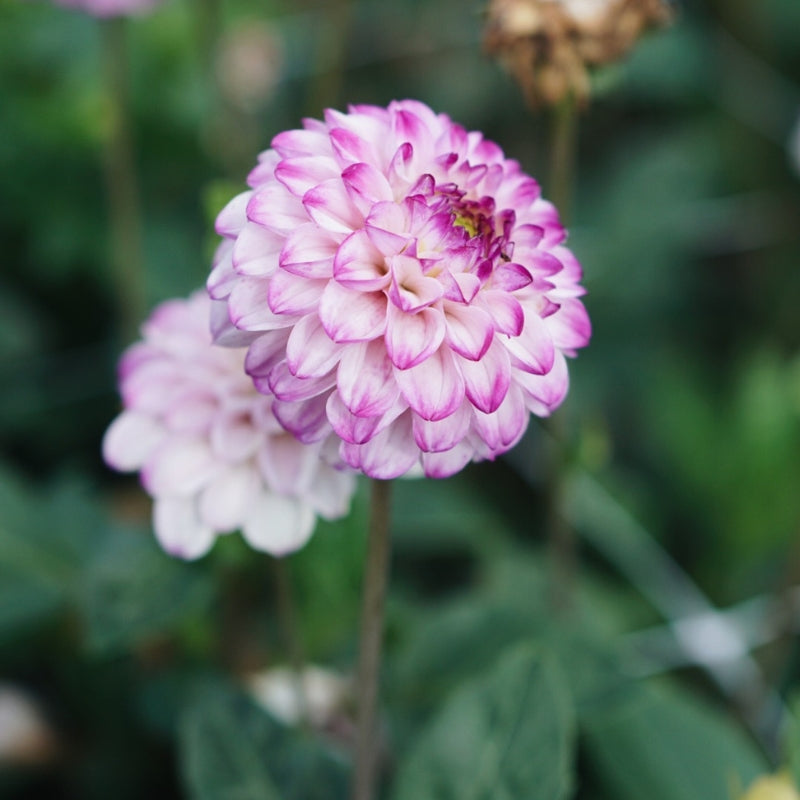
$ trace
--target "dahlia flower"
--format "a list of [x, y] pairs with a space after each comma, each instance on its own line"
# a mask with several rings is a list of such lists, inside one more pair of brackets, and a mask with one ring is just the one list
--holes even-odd
[[353, 105], [348, 113], [326, 110], [325, 121], [305, 120], [303, 129], [279, 133], [248, 178], [251, 189], [234, 198], [219, 214], [216, 230], [223, 236], [207, 286], [216, 303], [211, 324], [218, 342], [249, 346], [245, 366], [258, 390], [275, 396], [273, 411], [283, 426], [304, 442], [316, 442], [336, 432], [341, 460], [373, 477], [386, 479], [421, 470], [430, 478], [452, 475], [474, 459], [491, 459], [511, 448], [525, 432], [530, 412], [544, 417], [562, 401], [569, 385], [565, 357], [587, 344], [591, 326], [581, 300], [581, 266], [563, 243], [566, 235], [554, 206], [541, 198], [538, 184], [496, 145], [416, 101], [401, 101], [384, 108]]
[[149, 10], [158, 4], [161, 0], [54, 0], [59, 5], [82, 10], [94, 16], [103, 17], [123, 16], [139, 14]]
[[251, 547], [279, 556], [303, 546], [312, 532], [317, 514], [330, 519], [346, 514], [354, 486], [354, 476], [331, 466], [319, 458], [325, 439], [306, 446], [284, 431], [272, 413], [273, 398], [257, 392], [243, 369], [244, 351], [214, 346], [208, 328], [210, 302], [205, 292], [197, 292], [187, 300], [171, 300], [160, 305], [143, 326], [143, 340], [131, 346], [122, 357], [119, 370], [124, 410], [110, 425], [102, 443], [106, 463], [121, 471], [141, 470], [141, 482], [154, 499], [154, 530], [161, 544], [169, 553], [189, 559], [203, 555], [212, 545], [216, 534], [240, 529]]

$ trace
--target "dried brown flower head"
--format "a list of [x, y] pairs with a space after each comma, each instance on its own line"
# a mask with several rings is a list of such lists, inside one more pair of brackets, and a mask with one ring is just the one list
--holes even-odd
[[590, 90], [588, 68], [616, 61], [631, 49], [644, 30], [655, 25], [665, 24], [672, 15], [665, 0], [489, 0], [484, 39], [485, 50], [500, 60], [521, 86], [530, 105], [534, 107], [555, 104], [571, 93], [583, 104], [588, 100]]

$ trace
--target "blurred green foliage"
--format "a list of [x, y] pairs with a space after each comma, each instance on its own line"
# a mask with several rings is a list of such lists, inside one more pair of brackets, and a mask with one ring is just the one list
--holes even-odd
[[[648, 36], [628, 60], [596, 76], [596, 99], [581, 117], [571, 245], [584, 265], [595, 338], [571, 367], [572, 390], [563, 417], [570, 474], [567, 516], [582, 539], [569, 609], [554, 611], [551, 564], [545, 541], [546, 475], [554, 444], [546, 426], [537, 423], [507, 460], [472, 466], [449, 482], [400, 482], [395, 491], [393, 584], [388, 608], [383, 735], [387, 756], [386, 798], [471, 797], [726, 800], [781, 762], [798, 769], [797, 732], [762, 723], [767, 689], [791, 698], [800, 680], [794, 618], [754, 657], [764, 682], [745, 708], [702, 663], [666, 678], [645, 678], [627, 658], [626, 634], [705, 609], [789, 590], [800, 582], [800, 273], [798, 145], [790, 139], [800, 111], [800, 5], [794, 0], [686, 0], [671, 29]], [[149, 530], [149, 504], [134, 480], [108, 474], [99, 457], [100, 436], [118, 408], [113, 366], [125, 342], [111, 263], [103, 160], [111, 119], [100, 24], [42, 1], [0, 0], [0, 236], [5, 254], [0, 280], [0, 680], [36, 697], [59, 745], [43, 763], [0, 767], [1, 798], [343, 798], [347, 783], [348, 710], [323, 737], [283, 726], [243, 693], [243, 678], [297, 656], [279, 613], [279, 577], [268, 559], [228, 536], [200, 563], [182, 565], [160, 552]], [[495, 140], [548, 188], [548, 115], [529, 113], [509, 77], [480, 53], [481, 4], [442, 0], [295, 2], [169, 0], [154, 13], [128, 24], [133, 136], [142, 202], [147, 302], [187, 294], [204, 282], [214, 245], [213, 218], [273, 136], [325, 107], [414, 96]], [[348, 673], [354, 660], [367, 499], [363, 486], [349, 519], [321, 524], [311, 544], [288, 561], [301, 651], [308, 660]], [[247, 30], [259, 33], [254, 88], [225, 59]]]

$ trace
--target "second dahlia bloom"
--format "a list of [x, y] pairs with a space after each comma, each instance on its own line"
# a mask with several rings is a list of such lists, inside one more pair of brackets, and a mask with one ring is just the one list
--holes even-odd
[[207, 287], [216, 300], [213, 326], [220, 343], [250, 344], [245, 364], [258, 389], [275, 395], [274, 412], [284, 427], [306, 443], [321, 440], [336, 431], [341, 460], [375, 478], [392, 478], [420, 468], [431, 478], [452, 475], [473, 459], [490, 459], [510, 449], [525, 432], [530, 412], [544, 416], [561, 403], [569, 387], [565, 357], [588, 343], [590, 324], [582, 302], [581, 267], [563, 243], [566, 235], [554, 207], [540, 197], [539, 185], [493, 143], [416, 101], [401, 101], [384, 108], [354, 105], [347, 114], [328, 110], [324, 121], [306, 120], [303, 129], [278, 134], [249, 177], [251, 189], [235, 198], [219, 215], [216, 228], [223, 237]]
[[319, 457], [325, 441], [306, 446], [284, 431], [272, 414], [272, 398], [257, 392], [243, 369], [244, 351], [214, 346], [208, 328], [210, 302], [205, 292], [197, 292], [187, 300], [171, 300], [159, 306], [143, 327], [143, 340], [128, 348], [120, 363], [120, 386], [125, 408], [108, 429], [103, 442], [104, 457], [110, 466], [123, 471], [141, 470], [142, 485], [154, 498], [154, 528], [159, 541], [167, 552], [186, 558], [200, 557], [212, 546], [217, 534], [239, 529], [252, 547], [280, 556], [301, 547], [311, 535], [318, 514], [330, 519], [346, 515], [354, 486], [354, 475], [333, 468]]

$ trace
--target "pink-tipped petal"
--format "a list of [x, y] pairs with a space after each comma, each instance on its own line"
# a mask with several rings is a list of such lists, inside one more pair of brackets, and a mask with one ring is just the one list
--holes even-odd
[[309, 216], [323, 229], [331, 232], [348, 234], [363, 224], [363, 216], [351, 200], [340, 178], [334, 178], [320, 184], [307, 192], [303, 198], [303, 203]]
[[268, 289], [268, 304], [273, 313], [280, 315], [298, 316], [313, 311], [318, 304], [327, 283], [325, 279], [309, 280], [284, 270], [279, 270], [270, 281]]
[[264, 184], [252, 195], [247, 206], [247, 216], [250, 221], [258, 224], [275, 233], [286, 235], [308, 221], [309, 217], [301, 201], [293, 196], [284, 186], [276, 182]]
[[392, 273], [392, 281], [389, 296], [393, 303], [404, 312], [413, 313], [435, 302], [444, 295], [444, 288], [438, 280], [424, 276], [419, 260], [403, 255], [393, 256], [389, 261]]
[[494, 341], [482, 359], [475, 361], [463, 359], [459, 361], [460, 370], [465, 382], [465, 392], [468, 399], [476, 408], [485, 413], [491, 413], [498, 408], [505, 398], [511, 383], [511, 368], [510, 359], [506, 350], [499, 341]]
[[363, 417], [373, 417], [382, 415], [390, 409], [399, 395], [399, 390], [393, 379], [393, 368], [381, 341], [370, 341], [351, 346], [346, 349], [340, 362], [337, 374], [338, 393], [345, 405], [353, 414]]
[[414, 442], [410, 414], [404, 414], [391, 425], [364, 444], [358, 445], [343, 442], [340, 449], [342, 457], [351, 467], [362, 470], [367, 475], [376, 479], [387, 480], [399, 477], [407, 473], [419, 461], [419, 452]]
[[276, 399], [273, 403], [273, 412], [283, 428], [291, 433], [300, 441], [306, 444], [317, 442], [325, 438], [331, 431], [331, 426], [326, 413], [326, 404], [329, 396], [322, 394], [305, 401], [289, 402], [280, 401]]
[[279, 162], [274, 171], [275, 178], [287, 188], [292, 194], [301, 199], [309, 190], [326, 180], [336, 177], [339, 173], [336, 163], [332, 157], [312, 155], [285, 159]]
[[319, 304], [319, 316], [328, 335], [334, 342], [343, 343], [368, 341], [382, 335], [386, 329], [387, 301], [384, 292], [362, 292], [349, 289], [331, 280], [324, 291]]
[[461, 442], [448, 451], [440, 452], [426, 452], [422, 454], [422, 466], [426, 477], [439, 479], [449, 477], [459, 472], [475, 458], [474, 448], [467, 443]]
[[394, 304], [388, 303], [385, 339], [385, 346], [389, 357], [394, 365], [400, 370], [406, 370], [423, 362], [437, 350], [444, 339], [446, 330], [444, 316], [440, 310], [433, 308], [425, 308], [412, 315], [399, 310]]
[[268, 331], [287, 327], [293, 323], [293, 316], [286, 314], [279, 314], [273, 311], [270, 307], [268, 299], [270, 283], [264, 279], [256, 278], [242, 278], [232, 291], [228, 303], [228, 309], [231, 321], [235, 327], [247, 331]]
[[287, 343], [287, 363], [293, 375], [299, 378], [320, 377], [327, 374], [338, 362], [342, 355], [342, 348], [331, 340], [324, 328], [320, 319], [315, 315], [308, 315], [300, 320], [292, 330]]
[[334, 258], [337, 252], [339, 244], [339, 237], [312, 224], [300, 227], [286, 238], [279, 259], [281, 268], [297, 276], [314, 279], [330, 278], [333, 274]]
[[425, 420], [439, 420], [449, 416], [460, 406], [465, 396], [465, 382], [460, 370], [455, 363], [453, 356], [446, 347], [441, 347], [424, 361], [408, 369], [395, 369], [395, 378], [403, 396], [410, 407]]
[[522, 331], [519, 336], [503, 339], [504, 345], [513, 359], [514, 364], [525, 371], [535, 374], [546, 374], [552, 368], [555, 356], [555, 349], [552, 338], [546, 324], [536, 312], [525, 308], [525, 320]]
[[529, 417], [524, 401], [522, 391], [516, 386], [510, 388], [503, 402], [498, 409], [490, 414], [485, 413], [475, 410], [473, 426], [483, 441], [492, 453], [498, 455], [510, 449], [521, 437], [526, 429]]
[[446, 341], [455, 352], [464, 358], [474, 361], [482, 359], [492, 343], [494, 336], [494, 322], [487, 312], [476, 306], [470, 306], [457, 303], [449, 302], [444, 305], [444, 311], [446, 327]]
[[424, 452], [442, 452], [453, 449], [466, 435], [469, 430], [472, 419], [472, 413], [468, 402], [463, 404], [451, 415], [442, 420], [430, 421], [413, 414], [413, 433], [417, 446]]

